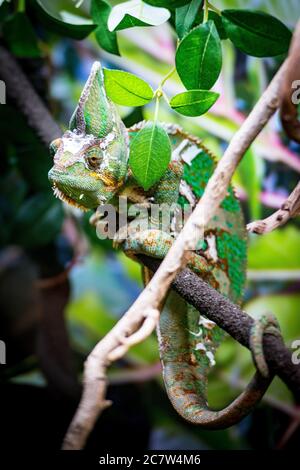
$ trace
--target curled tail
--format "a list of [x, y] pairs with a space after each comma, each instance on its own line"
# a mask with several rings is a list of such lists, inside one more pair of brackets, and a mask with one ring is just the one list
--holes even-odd
[[[164, 367], [164, 380], [169, 398], [176, 411], [184, 418], [191, 423], [196, 424], [208, 429], [221, 429], [229, 427], [237, 423], [250, 413], [261, 399], [269, 386], [271, 380], [263, 377], [257, 372], [253, 377], [245, 390], [231, 403], [221, 411], [209, 410], [206, 399], [206, 387], [204, 384], [202, 393], [197, 392], [198, 386], [198, 379], [195, 375], [192, 367], [187, 364], [167, 363]], [[180, 374], [182, 378], [177, 379]]]
[[207, 401], [207, 376], [209, 369], [214, 363], [214, 351], [222, 338], [223, 334], [219, 327], [200, 315], [198, 311], [188, 304], [175, 292], [171, 291], [169, 295], [162, 313], [158, 330], [158, 335], [160, 346], [160, 355], [163, 367], [163, 376], [169, 398], [177, 412], [188, 421], [210, 429], [219, 429], [231, 426], [238, 422], [249, 413], [262, 398], [272, 379], [264, 377], [257, 372], [247, 387], [232, 403], [222, 410], [214, 411], [209, 409]]

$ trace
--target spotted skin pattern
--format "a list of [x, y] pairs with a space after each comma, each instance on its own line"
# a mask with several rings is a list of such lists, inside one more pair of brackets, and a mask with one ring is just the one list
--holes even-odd
[[[179, 208], [183, 209], [188, 205], [192, 209], [201, 197], [216, 165], [215, 158], [199, 139], [189, 135], [175, 125], [163, 124], [172, 144], [172, 160], [160, 181], [146, 192], [134, 179], [128, 166], [129, 143], [146, 123], [142, 122], [134, 126], [127, 132], [114, 106], [106, 96], [101, 65], [95, 63], [71, 121], [69, 131], [51, 144], [50, 148], [54, 158], [54, 165], [48, 174], [56, 197], [83, 210], [95, 209], [108, 202], [118, 206], [118, 197], [126, 197], [130, 206], [137, 204], [147, 209], [156, 204], [171, 206], [171, 231], [166, 230], [160, 217], [146, 211], [144, 222], [152, 223], [144, 232], [136, 229], [142, 218], [130, 218], [127, 225], [129, 236], [124, 240], [120, 240], [117, 232], [114, 243], [122, 248], [127, 255], [134, 258], [139, 253], [162, 259], [167, 253], [182, 225]], [[166, 300], [157, 330], [165, 385], [171, 401], [175, 408], [185, 419], [209, 428], [222, 428], [236, 423], [251, 410], [264, 393], [269, 382], [256, 375], [245, 391], [231, 405], [220, 411], [209, 410], [207, 402], [207, 374], [215, 363], [214, 354], [224, 335], [222, 330], [171, 290]], [[247, 244], [244, 220], [240, 205], [230, 186], [225, 199], [205, 230], [204, 237], [189, 261], [189, 268], [223, 294], [236, 303], [241, 303], [245, 281]], [[101, 222], [101, 217], [96, 209], [91, 222], [97, 227]], [[148, 283], [152, 273], [143, 267], [143, 280]], [[258, 341], [254, 341], [256, 354], [261, 354]], [[253, 336], [262, 339], [261, 329], [259, 334]]]

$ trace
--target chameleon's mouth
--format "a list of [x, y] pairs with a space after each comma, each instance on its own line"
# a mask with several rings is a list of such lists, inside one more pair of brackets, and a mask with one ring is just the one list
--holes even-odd
[[54, 182], [52, 187], [55, 197], [56, 197], [62, 201], [67, 203], [72, 206], [77, 208], [83, 211], [88, 211], [89, 209], [83, 205], [80, 204], [76, 201], [70, 197], [65, 194], [62, 190], [57, 187], [56, 182], [55, 184]]

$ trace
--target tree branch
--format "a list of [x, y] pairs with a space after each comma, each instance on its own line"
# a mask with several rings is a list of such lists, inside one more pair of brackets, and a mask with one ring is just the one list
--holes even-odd
[[[286, 61], [281, 67], [249, 115], [231, 141], [208, 183], [201, 199], [158, 269], [144, 290], [118, 323], [114, 327], [96, 346], [85, 363], [84, 376], [84, 389], [81, 401], [68, 430], [63, 445], [63, 449], [79, 449], [83, 447], [89, 434], [102, 410], [109, 405], [105, 399], [107, 383], [106, 369], [112, 361], [123, 356], [130, 346], [130, 336], [134, 335], [141, 341], [155, 328], [155, 320], [168, 290], [179, 271], [185, 268], [189, 258], [191, 250], [195, 249], [204, 232], [204, 228], [213, 216], [226, 195], [233, 173], [245, 152], [279, 106], [279, 92], [287, 65]], [[142, 328], [145, 321], [148, 328]]]
[[270, 232], [279, 227], [287, 223], [289, 219], [299, 215], [300, 211], [300, 181], [298, 183], [292, 192], [286, 200], [282, 205], [280, 209], [275, 212], [270, 216], [262, 220], [258, 220], [250, 223], [247, 226], [247, 230], [251, 233], [262, 234]]
[[14, 57], [2, 46], [0, 46], [0, 77], [5, 83], [7, 92], [25, 116], [30, 127], [34, 129], [41, 140], [47, 147], [51, 141], [61, 136], [61, 130], [53, 118], [42, 100], [34, 89]]

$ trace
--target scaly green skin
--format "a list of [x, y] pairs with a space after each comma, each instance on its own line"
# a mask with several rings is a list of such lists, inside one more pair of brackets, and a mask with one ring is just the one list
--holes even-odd
[[[177, 203], [183, 207], [186, 203], [194, 206], [202, 195], [206, 185], [215, 168], [214, 158], [198, 139], [188, 135], [176, 126], [164, 125], [172, 144], [172, 160], [165, 174], [158, 183], [147, 191], [143, 190], [133, 178], [127, 164], [129, 144], [127, 132], [113, 105], [106, 96], [100, 64], [95, 63], [70, 124], [71, 130], [66, 132], [64, 136], [51, 144], [51, 150], [54, 155], [54, 165], [48, 174], [57, 197], [82, 209], [94, 209], [107, 202], [117, 205], [118, 196], [126, 196], [130, 204], [140, 204], [147, 208], [153, 203], [171, 205]], [[181, 299], [175, 292], [170, 291], [158, 326], [158, 334], [164, 379], [169, 397], [177, 411], [187, 420], [212, 428], [226, 427], [238, 421], [249, 412], [265, 392], [269, 381], [262, 382], [258, 376], [252, 381], [247, 390], [228, 407], [218, 413], [207, 408], [207, 374], [214, 361], [214, 353], [223, 336], [222, 330]], [[218, 290], [235, 302], [241, 302], [245, 279], [246, 255], [246, 235], [241, 208], [230, 186], [227, 195], [217, 213], [206, 228], [203, 241], [191, 259], [189, 267]], [[153, 218], [151, 228], [142, 232], [136, 232], [137, 218], [129, 222], [130, 237], [122, 241], [115, 238], [115, 244], [120, 245], [128, 256], [143, 254], [163, 259], [174, 240], [174, 235], [162, 230], [161, 220]], [[128, 131], [132, 139], [145, 123], [139, 123]], [[100, 227], [101, 218], [96, 211], [92, 222]], [[144, 267], [144, 281], [148, 282], [151, 275]], [[258, 341], [254, 341], [257, 355], [261, 354]]]

